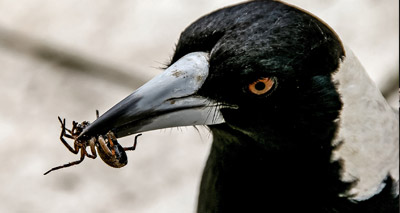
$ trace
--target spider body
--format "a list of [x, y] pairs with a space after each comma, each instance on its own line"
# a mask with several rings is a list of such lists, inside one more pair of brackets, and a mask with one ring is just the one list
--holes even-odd
[[[65, 119], [61, 120], [60, 116], [58, 118], [61, 124], [62, 130], [60, 135], [60, 139], [62, 143], [66, 146], [68, 150], [75, 154], [80, 153], [81, 156], [79, 160], [75, 161], [59, 166], [55, 167], [43, 174], [46, 175], [52, 171], [68, 167], [79, 164], [84, 160], [85, 156], [93, 159], [97, 158], [97, 152], [101, 159], [108, 165], [115, 168], [119, 168], [125, 166], [128, 162], [126, 153], [125, 151], [131, 150], [135, 150], [137, 141], [137, 137], [142, 134], [138, 134], [135, 138], [134, 145], [131, 147], [123, 147], [118, 143], [117, 139], [112, 131], [107, 132], [105, 135], [100, 135], [89, 137], [79, 137], [83, 130], [90, 124], [88, 121], [84, 121], [80, 124], [74, 121], [72, 123], [72, 130], [65, 128]], [[74, 140], [73, 148], [64, 138], [64, 137]], [[90, 153], [85, 149], [90, 146]], [[97, 113], [96, 113], [98, 118], [98, 111]]]
[[[96, 143], [97, 147], [97, 151], [101, 159], [108, 165], [115, 168], [119, 168], [125, 166], [128, 162], [127, 156], [125, 150], [129, 149], [127, 148], [123, 148], [117, 141], [113, 133], [109, 132], [108, 134], [107, 132], [107, 142], [103, 143]], [[104, 140], [103, 136], [99, 136], [98, 139], [99, 141]], [[107, 146], [103, 148], [99, 145], [101, 144], [105, 144]], [[136, 141], [134, 145], [135, 147], [136, 143]]]

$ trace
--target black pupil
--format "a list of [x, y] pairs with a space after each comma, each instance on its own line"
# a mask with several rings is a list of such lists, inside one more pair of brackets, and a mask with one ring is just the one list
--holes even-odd
[[264, 89], [265, 89], [265, 84], [262, 82], [257, 82], [255, 85], [255, 89], [260, 91]]

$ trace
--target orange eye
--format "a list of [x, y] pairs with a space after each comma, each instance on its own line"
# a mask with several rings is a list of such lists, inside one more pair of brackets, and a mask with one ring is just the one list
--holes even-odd
[[274, 83], [275, 83], [273, 79], [269, 78], [262, 78], [250, 84], [249, 85], [249, 90], [254, 94], [258, 95], [262, 95], [266, 93], [273, 87]]

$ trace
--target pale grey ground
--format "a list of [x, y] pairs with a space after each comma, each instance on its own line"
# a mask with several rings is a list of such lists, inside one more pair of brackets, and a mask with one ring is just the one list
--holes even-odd
[[[68, 151], [58, 140], [60, 129], [57, 116], [66, 117], [69, 126], [71, 121], [94, 120], [96, 108], [102, 113], [127, 95], [144, 82], [161, 71], [158, 67], [162, 67], [170, 58], [180, 33], [186, 26], [199, 17], [218, 8], [239, 2], [223, 0], [213, 1], [153, 0], [143, 1], [79, 0], [61, 1], [39, 0], [0, 0], [0, 143], [0, 212], [177, 212], [194, 212], [199, 181], [212, 137], [205, 128], [200, 129], [200, 135], [193, 127], [149, 132], [140, 137], [137, 150], [128, 154], [129, 164], [121, 169], [114, 169], [107, 166], [99, 159], [94, 160], [88, 159], [78, 166], [54, 172], [46, 176], [41, 175], [50, 168], [80, 158]], [[335, 29], [345, 43], [350, 46], [376, 82], [383, 89], [390, 78], [398, 82], [399, 32], [399, 2], [395, 0], [335, 0], [290, 0], [289, 2], [314, 13]], [[79, 66], [61, 66], [59, 62], [65, 62], [65, 53], [85, 59], [83, 64], [89, 64], [84, 73]], [[36, 50], [49, 48], [60, 53], [61, 57], [45, 57]], [[390, 97], [391, 106], [398, 106], [397, 92]], [[133, 136], [119, 140], [126, 147], [132, 143]]]

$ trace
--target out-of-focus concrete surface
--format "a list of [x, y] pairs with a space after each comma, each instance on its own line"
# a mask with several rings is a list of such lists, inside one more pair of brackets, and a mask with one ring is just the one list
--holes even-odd
[[[96, 108], [104, 112], [139, 86], [162, 70], [158, 69], [168, 62], [181, 31], [197, 18], [218, 8], [240, 2], [223, 0], [215, 1], [152, 0], [144, 1], [79, 0], [61, 1], [39, 0], [0, 0], [0, 143], [0, 212], [194, 212], [201, 173], [212, 137], [204, 127], [198, 133], [193, 127], [147, 132], [140, 137], [137, 150], [128, 154], [129, 164], [120, 170], [107, 167], [100, 159], [87, 159], [80, 165], [53, 172], [46, 176], [42, 173], [53, 167], [78, 159], [79, 155], [73, 155], [59, 142], [60, 125], [56, 116], [66, 117], [69, 128], [72, 121], [94, 120]], [[315, 14], [331, 26], [354, 52], [380, 87], [384, 88], [391, 78], [398, 82], [399, 60], [399, 2], [395, 0], [340, 0], [332, 1], [310, 0], [287, 0], [289, 2]], [[70, 63], [69, 57], [81, 58], [86, 66]], [[118, 140], [126, 147], [133, 142], [133, 136]], [[391, 105], [398, 106], [398, 97], [396, 92], [390, 98]], [[46, 55], [49, 47], [60, 55]]]

